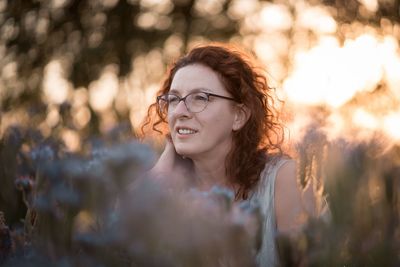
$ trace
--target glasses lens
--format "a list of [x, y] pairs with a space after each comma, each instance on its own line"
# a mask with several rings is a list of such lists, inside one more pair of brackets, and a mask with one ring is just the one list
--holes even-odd
[[170, 94], [166, 94], [161, 96], [158, 98], [158, 104], [160, 109], [163, 113], [167, 113], [169, 111], [167, 110], [173, 109], [176, 107], [179, 102], [179, 97], [175, 96], [177, 95]]
[[180, 102], [180, 98], [178, 96], [171, 94], [167, 94], [166, 96], [168, 105], [168, 109], [175, 109], [179, 102]]
[[162, 113], [167, 113], [168, 109], [168, 100], [166, 96], [164, 95], [163, 95], [159, 97], [158, 96], [157, 100], [159, 108]]
[[208, 95], [204, 93], [200, 92], [197, 93], [189, 94], [186, 99], [186, 104], [189, 110], [194, 113], [203, 111], [207, 105], [208, 101]]

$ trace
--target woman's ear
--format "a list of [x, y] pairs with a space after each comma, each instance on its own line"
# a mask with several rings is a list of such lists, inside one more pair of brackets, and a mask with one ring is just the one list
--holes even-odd
[[246, 106], [243, 104], [241, 104], [236, 107], [234, 121], [232, 127], [232, 128], [233, 131], [237, 131], [241, 129], [245, 124], [248, 120], [251, 114], [250, 109]]

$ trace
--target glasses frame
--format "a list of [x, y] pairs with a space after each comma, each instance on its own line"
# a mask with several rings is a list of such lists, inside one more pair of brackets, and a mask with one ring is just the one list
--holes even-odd
[[[185, 97], [181, 97], [177, 95], [172, 93], [168, 93], [158, 96], [157, 97], [157, 102], [158, 106], [162, 112], [160, 101], [164, 101], [168, 102], [162, 98], [170, 95], [176, 96], [179, 100], [177, 104], [175, 105], [177, 105], [182, 101], [183, 101], [186, 108], [189, 112], [194, 113], [199, 113], [205, 110], [210, 100], [209, 101], [210, 96], [237, 102], [234, 98], [229, 97], [215, 94], [207, 92], [200, 91], [198, 92], [192, 92], [188, 94]], [[206, 95], [207, 97], [207, 101], [203, 109], [195, 112], [190, 109], [187, 105], [186, 101], [187, 97], [194, 94], [199, 94], [197, 93], [201, 93]]]

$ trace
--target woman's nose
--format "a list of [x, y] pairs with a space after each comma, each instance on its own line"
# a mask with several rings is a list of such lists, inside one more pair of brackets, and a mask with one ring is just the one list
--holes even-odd
[[174, 110], [173, 112], [175, 115], [176, 116], [189, 116], [190, 114], [190, 113], [186, 105], [185, 101], [181, 100], [177, 105]]

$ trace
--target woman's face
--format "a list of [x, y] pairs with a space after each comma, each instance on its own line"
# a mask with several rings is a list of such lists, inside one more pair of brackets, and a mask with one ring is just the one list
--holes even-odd
[[[229, 152], [232, 145], [232, 133], [236, 126], [236, 103], [233, 101], [216, 97], [210, 96], [209, 101], [206, 107], [203, 111], [196, 113], [190, 112], [185, 105], [184, 101], [180, 101], [174, 109], [168, 111], [168, 123], [173, 143], [178, 154], [194, 159], [198, 159], [218, 155], [225, 155]], [[228, 97], [232, 97], [224, 87], [217, 73], [204, 65], [196, 64], [183, 67], [177, 71], [172, 81], [169, 93], [174, 94], [182, 98], [193, 92], [205, 92]]]

